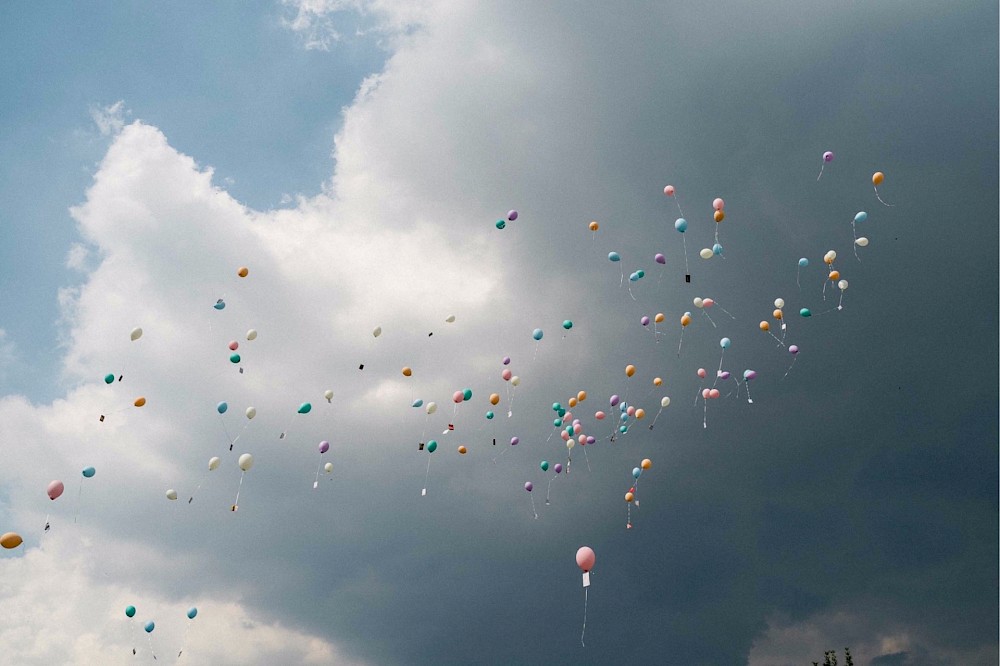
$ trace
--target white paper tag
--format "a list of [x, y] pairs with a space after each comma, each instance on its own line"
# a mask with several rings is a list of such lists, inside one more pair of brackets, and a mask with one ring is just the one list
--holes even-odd
[[590, 573], [585, 571], [582, 575], [583, 586], [584, 588], [589, 587], [590, 583]]
[[316, 482], [314, 481], [313, 487], [314, 489], [318, 488], [318, 482]]
[[427, 490], [426, 492], [426, 488], [423, 488], [421, 494], [421, 496], [426, 496]]

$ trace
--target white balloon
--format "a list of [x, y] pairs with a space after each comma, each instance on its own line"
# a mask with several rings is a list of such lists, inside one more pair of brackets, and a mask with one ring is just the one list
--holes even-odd
[[249, 341], [252, 341], [256, 339], [258, 334], [256, 329], [249, 329], [246, 335], [246, 339]]
[[246, 410], [245, 414], [248, 419], [252, 419], [256, 416], [257, 412], [256, 408], [252, 406], [251, 406], [246, 409]]
[[571, 450], [575, 445], [575, 441], [571, 438], [566, 441], [566, 445], [567, 449]]
[[846, 290], [848, 288], [849, 284], [847, 280], [840, 280], [838, 283], [838, 288], [842, 291]]
[[693, 304], [697, 307], [699, 308], [703, 308], [703, 299], [700, 297], [695, 297], [693, 300]]
[[324, 471], [327, 473], [331, 473], [333, 469], [333, 465], [331, 462], [327, 462], [324, 466]]
[[218, 457], [211, 457], [208, 464], [208, 469], [211, 471], [217, 469], [221, 463], [221, 459]]
[[324, 393], [325, 400], [326, 398], [328, 402], [331, 402], [332, 398], [334, 395], [334, 393], [332, 389], [327, 389]]
[[168, 489], [166, 492], [166, 496], [168, 500], [177, 500], [178, 496], [176, 490], [172, 489]]
[[456, 319], [455, 315], [449, 315], [445, 320], [445, 322], [449, 323], [453, 323]]
[[142, 337], [143, 332], [140, 327], [136, 327], [131, 331], [130, 335], [130, 339], [133, 341], [137, 340]]
[[862, 247], [866, 247], [869, 243], [869, 239], [866, 237], [858, 237], [855, 242], [857, 246]]
[[437, 404], [434, 402], [429, 402], [426, 406], [425, 410], [428, 415], [433, 414], [437, 409]]
[[837, 253], [833, 250], [829, 250], [824, 256], [824, 260], [830, 262], [834, 261], [836, 259]]
[[670, 403], [670, 399], [668, 396], [664, 396], [661, 400], [660, 404], [661, 404], [662, 409], [663, 408], [667, 407]]
[[784, 299], [780, 298], [776, 298], [774, 302], [774, 306], [779, 309], [783, 308], [785, 305]]
[[714, 255], [712, 249], [708, 248], [703, 248], [699, 254], [702, 259], [711, 259]]
[[516, 387], [520, 384], [520, 380], [519, 376], [514, 375], [511, 379], [510, 382], [512, 385]]
[[253, 456], [248, 453], [244, 453], [239, 457], [238, 462], [239, 468], [244, 472], [248, 471], [252, 468], [254, 461]]
[[377, 338], [381, 335], [382, 331], [382, 330], [381, 326], [377, 326], [373, 329], [372, 333], [373, 337]]

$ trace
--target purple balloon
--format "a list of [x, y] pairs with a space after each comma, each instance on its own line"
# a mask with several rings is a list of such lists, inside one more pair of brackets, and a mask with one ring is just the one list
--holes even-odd
[[586, 441], [587, 444], [593, 444], [596, 442], [596, 438], [593, 436], [587, 436]]
[[640, 320], [641, 325], [646, 326], [650, 323], [650, 320], [648, 316], [642, 316]]
[[657, 253], [654, 258], [656, 263], [661, 264], [665, 264], [666, 262], [665, 257], [662, 253]]
[[719, 378], [723, 380], [728, 380], [730, 377], [730, 372], [728, 371], [721, 371], [719, 374]]
[[508, 211], [507, 216], [508, 221], [515, 221], [518, 217], [518, 212], [515, 210], [512, 210]]
[[515, 436], [511, 438], [510, 442], [511, 446], [519, 444], [520, 439], [516, 436]]
[[610, 406], [615, 406], [619, 404], [620, 398], [617, 394], [611, 396], [610, 401]]
[[561, 464], [557, 462], [554, 466], [554, 470], [556, 474], [562, 473], [561, 472], [563, 468]]
[[756, 371], [748, 369], [744, 371], [744, 379], [749, 381], [755, 379], [757, 375]]
[[799, 349], [797, 345], [791, 345], [788, 350], [792, 355], [796, 355], [799, 351]]
[[524, 489], [530, 493], [533, 489], [533, 484], [529, 481], [524, 484]]
[[510, 357], [509, 356], [505, 356], [502, 360], [502, 364], [505, 365], [509, 365], [511, 361]]
[[319, 447], [319, 453], [326, 453], [329, 449], [329, 442], [324, 440], [320, 442]]
[[827, 151], [823, 153], [823, 161], [828, 163], [833, 161], [834, 157], [834, 153], [831, 151]]

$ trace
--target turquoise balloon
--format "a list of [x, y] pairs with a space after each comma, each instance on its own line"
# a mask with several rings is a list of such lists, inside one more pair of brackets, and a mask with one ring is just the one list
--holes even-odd
[[799, 267], [806, 267], [810, 264], [807, 258], [804, 257], [799, 259], [798, 264]]
[[572, 328], [574, 323], [570, 320], [565, 320], [562, 325], [564, 329], [568, 330]]
[[559, 418], [557, 418], [553, 420], [553, 426], [557, 428], [562, 426], [562, 420]]
[[487, 420], [492, 420], [495, 416], [493, 411], [487, 411], [485, 415]]
[[227, 403], [223, 401], [224, 402], [219, 402], [217, 406], [217, 412], [220, 414], [224, 414], [228, 409], [228, 405]]
[[728, 349], [731, 345], [731, 340], [727, 337], [723, 337], [720, 341], [720, 345], [722, 349]]
[[414, 401], [413, 402], [411, 406], [415, 408], [419, 408], [423, 405], [423, 401], [422, 399], [418, 399]]
[[496, 221], [495, 225], [498, 230], [502, 230], [504, 229], [506, 225], [506, 221], [501, 219], [500, 219]]
[[624, 425], [623, 425], [619, 427], [619, 432], [622, 434], [626, 434], [628, 430], [628, 427]]
[[229, 358], [230, 362], [235, 364], [239, 363], [241, 359], [240, 355], [237, 353], [233, 353]]
[[152, 621], [150, 621], [145, 624], [144, 629], [147, 633], [151, 633], [155, 628], [155, 623]]
[[109, 374], [105, 375], [104, 380], [106, 384], [112, 384], [114, 381], [114, 375], [109, 373]]
[[608, 259], [613, 262], [619, 262], [621, 259], [619, 253], [613, 251], [608, 253]]
[[561, 403], [557, 402], [556, 402], [552, 404], [552, 410], [557, 412], [558, 410], [562, 409], [562, 407]]
[[225, 303], [222, 299], [218, 299], [216, 303], [213, 307], [217, 310], [223, 310], [225, 307]]
[[82, 474], [84, 478], [89, 478], [93, 477], [96, 473], [96, 469], [93, 467], [87, 467], [82, 470]]
[[301, 404], [296, 413], [302, 414], [306, 414], [310, 412], [312, 407], [310, 403], [306, 402]]
[[714, 243], [712, 250], [714, 255], [720, 256], [722, 255], [723, 249], [721, 245], [717, 243], [715, 245]]
[[428, 453], [432, 453], [436, 450], [437, 446], [437, 442], [435, 440], [431, 440], [426, 444], [426, 449]]
[[541, 467], [542, 471], [547, 471], [549, 468], [549, 462], [544, 460], [540, 462], [540, 469]]
[[463, 400], [469, 400], [472, 398], [473, 394], [472, 390], [467, 388], [463, 390]]
[[566, 414], [567, 413], [565, 409], [561, 407], [560, 408], [557, 412], [558, 416], [562, 419]]
[[566, 428], [566, 432], [571, 436], [575, 434], [574, 426], [569, 424]]
[[135, 613], [136, 613], [136, 609], [134, 606], [130, 605], [125, 608], [125, 613], [127, 617], [134, 617]]
[[810, 309], [806, 308], [802, 308], [800, 311], [800, 315], [803, 317], [811, 317], [811, 313]]
[[532, 332], [532, 337], [537, 341], [541, 340], [543, 337], [543, 331], [540, 329], [534, 329], [533, 334]]
[[632, 469], [632, 474], [635, 479], [639, 479], [642, 470], [638, 467]]
[[631, 282], [636, 282], [640, 279], [638, 273], [634, 272], [629, 276], [630, 283]]
[[197, 616], [198, 612], [197, 608], [195, 607], [191, 607], [187, 612], [187, 616], [189, 619], [193, 619]]
[[687, 221], [683, 218], [678, 218], [675, 222], [675, 228], [678, 232], [683, 233], [687, 230]]
[[856, 214], [854, 218], [855, 223], [862, 223], [866, 221], [868, 216], [865, 211], [861, 211]]

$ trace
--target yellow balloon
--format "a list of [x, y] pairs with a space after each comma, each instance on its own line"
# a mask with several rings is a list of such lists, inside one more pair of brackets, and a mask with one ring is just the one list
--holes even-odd
[[877, 185], [881, 184], [884, 180], [884, 174], [881, 172], [875, 172], [872, 177], [873, 185]]
[[635, 411], [635, 416], [637, 420], [642, 420], [645, 416], [645, 410], [641, 408], [637, 408]]
[[662, 384], [662, 379], [663, 378], [657, 377], [653, 379], [653, 385], [656, 386], [661, 386]]
[[11, 532], [0, 535], [0, 546], [6, 549], [13, 549], [19, 546], [23, 541], [20, 535]]
[[147, 400], [143, 397], [138, 397], [134, 402], [134, 406], [137, 407], [141, 407], [145, 405]]
[[657, 323], [662, 323], [665, 319], [665, 315], [662, 313], [657, 313], [654, 317], [654, 322]]
[[635, 373], [636, 369], [635, 366], [630, 364], [631, 365], [627, 365], [625, 369], [625, 373], [627, 377], [632, 377]]
[[643, 470], [647, 470], [651, 468], [652, 464], [651, 460], [647, 458], [648, 459], [643, 459], [640, 465], [640, 466]]
[[498, 404], [500, 400], [500, 396], [496, 393], [492, 393], [489, 398], [489, 402], [493, 405], [497, 405]]
[[832, 281], [836, 281], [840, 279], [840, 275], [839, 271], [835, 270], [831, 270], [828, 277]]

